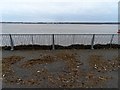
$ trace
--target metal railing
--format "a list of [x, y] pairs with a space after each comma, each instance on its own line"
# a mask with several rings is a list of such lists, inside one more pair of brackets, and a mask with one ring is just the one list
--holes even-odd
[[55, 49], [55, 45], [59, 45], [66, 46], [78, 44], [91, 45], [91, 49], [95, 49], [92, 47], [96, 44], [110, 44], [110, 45], [114, 44], [118, 44], [118, 34], [1, 34], [2, 36], [2, 46], [11, 46], [11, 50], [14, 50], [14, 46], [21, 45], [52, 45], [52, 49], [54, 50]]

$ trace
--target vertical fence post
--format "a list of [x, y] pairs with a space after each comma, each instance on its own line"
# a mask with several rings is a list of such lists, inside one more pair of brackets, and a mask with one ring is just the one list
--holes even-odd
[[34, 48], [33, 44], [34, 46], [33, 36], [32, 34], [32, 41], [31, 39], [32, 43], [32, 47], [34, 50]]
[[114, 39], [114, 35], [113, 33], [110, 41], [110, 49], [112, 47], [113, 37]]
[[55, 45], [54, 38], [54, 34], [52, 34], [52, 50], [55, 50]]
[[91, 41], [91, 49], [95, 49], [93, 48], [94, 44], [95, 34], [94, 33]]
[[32, 40], [31, 38], [32, 45], [34, 45], [33, 34], [32, 36]]
[[14, 50], [14, 45], [13, 40], [11, 34], [9, 34], [10, 40], [11, 50]]
[[73, 46], [75, 43], [75, 34], [72, 34], [73, 38]]

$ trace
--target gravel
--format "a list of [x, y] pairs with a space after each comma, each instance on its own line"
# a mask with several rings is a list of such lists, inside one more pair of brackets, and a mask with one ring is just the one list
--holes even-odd
[[[94, 87], [101, 88], [99, 87], [108, 88], [118, 88], [118, 71], [117, 69], [112, 71], [109, 70], [105, 72], [97, 72], [99, 71], [94, 68], [91, 68], [90, 64], [89, 63], [90, 57], [95, 56], [100, 56], [102, 60], [109, 61], [115, 60], [115, 58], [118, 58], [118, 50], [116, 49], [105, 49], [93, 50], [89, 50], [85, 49], [87, 50], [20, 50], [10, 51], [4, 50], [2, 51], [2, 55], [3, 61], [5, 58], [16, 57], [22, 57], [20, 58], [22, 59], [15, 63], [10, 65], [9, 68], [11, 68], [15, 74], [10, 74], [12, 75], [6, 74], [7, 76], [3, 77], [2, 87], [9, 87], [16, 88], [14, 87], [20, 88], [29, 87], [33, 88], [35, 87], [42, 88], [51, 87], [49, 88], [58, 87], [79, 88], [96, 88]], [[41, 60], [41, 58], [46, 60], [47, 59], [42, 57], [46, 57], [47, 55], [48, 59], [47, 57], [48, 61], [50, 59], [49, 63], [41, 62], [32, 64], [32, 66], [28, 68], [22, 67], [21, 68], [22, 64], [31, 60]], [[13, 80], [17, 82], [15, 83], [7, 82], [6, 79], [6, 77], [14, 77], [14, 79]], [[71, 81], [69, 81], [73, 79], [74, 83]], [[68, 79], [69, 76], [72, 79]], [[63, 78], [66, 81], [62, 81]], [[53, 58], [49, 58], [49, 56], [51, 57]], [[80, 79], [80, 75], [82, 75], [81, 77]]]

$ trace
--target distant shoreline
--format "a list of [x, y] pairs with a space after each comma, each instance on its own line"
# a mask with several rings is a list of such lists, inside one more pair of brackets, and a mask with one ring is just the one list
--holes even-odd
[[0, 23], [5, 24], [120, 24], [119, 22], [0, 22]]

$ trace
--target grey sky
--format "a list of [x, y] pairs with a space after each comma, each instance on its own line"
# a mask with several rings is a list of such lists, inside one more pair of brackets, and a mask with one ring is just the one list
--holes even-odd
[[0, 0], [0, 16], [1, 14], [2, 21], [33, 21], [37, 22], [46, 21], [76, 21], [80, 22], [85, 21], [91, 21], [89, 22], [95, 21], [102, 22], [106, 21], [111, 22], [117, 22], [118, 18], [118, 0], [82, 0]]

